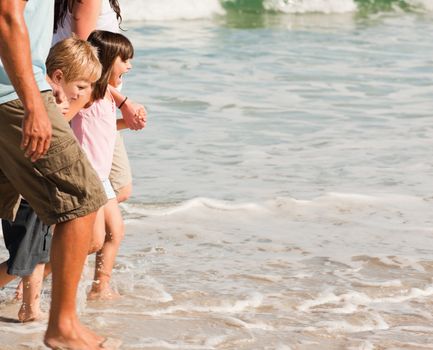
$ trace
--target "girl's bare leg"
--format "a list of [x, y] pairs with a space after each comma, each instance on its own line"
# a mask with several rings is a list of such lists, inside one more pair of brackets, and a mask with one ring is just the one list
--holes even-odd
[[94, 281], [90, 292], [88, 296], [89, 299], [112, 299], [118, 297], [119, 295], [111, 289], [110, 284], [111, 276], [118, 250], [124, 235], [124, 228], [122, 216], [116, 199], [111, 199], [104, 207], [104, 212], [106, 233], [105, 240], [102, 249], [97, 252], [96, 256]]

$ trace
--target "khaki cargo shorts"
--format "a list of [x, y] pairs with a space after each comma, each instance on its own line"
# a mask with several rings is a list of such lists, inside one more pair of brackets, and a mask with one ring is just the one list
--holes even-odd
[[20, 100], [11, 101], [0, 105], [0, 217], [9, 220], [14, 220], [20, 201], [20, 194], [26, 199], [42, 221], [49, 225], [66, 221], [84, 216], [95, 211], [107, 201], [101, 182], [75, 138], [68, 124], [59, 111], [56, 106], [51, 92], [43, 92], [42, 94], [48, 114], [52, 124], [52, 138], [51, 145], [46, 155], [34, 163], [24, 156], [24, 152], [20, 148], [24, 110]]
[[109, 179], [114, 190], [117, 196], [119, 194], [119, 190], [132, 182], [132, 176], [131, 169], [127, 153], [124, 144], [123, 138], [119, 131], [117, 134], [114, 151], [113, 158], [112, 167], [110, 172]]

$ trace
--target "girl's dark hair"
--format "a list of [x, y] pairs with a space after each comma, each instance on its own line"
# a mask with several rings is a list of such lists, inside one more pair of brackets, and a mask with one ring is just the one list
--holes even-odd
[[107, 31], [97, 30], [91, 33], [88, 40], [98, 51], [99, 60], [102, 65], [102, 71], [101, 78], [95, 83], [92, 95], [92, 99], [95, 101], [104, 97], [108, 86], [108, 82], [112, 71], [113, 65], [117, 57], [125, 61], [134, 57], [134, 50], [132, 45], [128, 38], [121, 34]]
[[[75, 2], [82, 2], [82, 0], [55, 0], [55, 8], [54, 27], [53, 32], [56, 33], [59, 26], [63, 26], [65, 18], [69, 10], [73, 8]], [[111, 7], [116, 14], [117, 19], [120, 27], [122, 20], [121, 12], [118, 0], [109, 0]]]

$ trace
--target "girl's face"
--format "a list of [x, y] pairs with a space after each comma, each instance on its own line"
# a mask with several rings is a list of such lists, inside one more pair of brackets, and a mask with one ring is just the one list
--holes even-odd
[[115, 61], [113, 65], [111, 73], [109, 78], [109, 82], [108, 82], [111, 86], [116, 87], [120, 86], [122, 83], [122, 78], [123, 74], [127, 73], [132, 67], [130, 60], [131, 59], [127, 59], [125, 62], [118, 56]]

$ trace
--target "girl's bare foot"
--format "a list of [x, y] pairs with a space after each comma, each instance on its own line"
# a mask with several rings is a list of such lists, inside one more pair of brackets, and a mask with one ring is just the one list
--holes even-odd
[[102, 289], [96, 288], [98, 289], [92, 288], [91, 290], [88, 294], [87, 299], [90, 300], [115, 300], [121, 298], [121, 296], [118, 292], [111, 289], [112, 288], [108, 286]]

